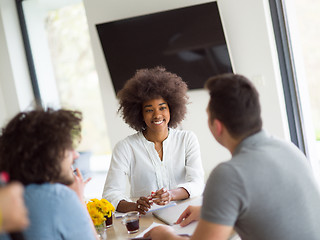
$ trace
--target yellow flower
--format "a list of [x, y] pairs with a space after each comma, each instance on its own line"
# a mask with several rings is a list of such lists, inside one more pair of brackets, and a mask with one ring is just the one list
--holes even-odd
[[93, 198], [95, 199], [90, 199], [90, 200], [87, 204], [87, 208], [91, 218], [95, 226], [98, 226], [102, 224], [106, 219], [105, 217], [111, 217], [113, 211], [114, 213], [115, 209], [111, 203], [105, 199], [97, 200], [99, 199]]

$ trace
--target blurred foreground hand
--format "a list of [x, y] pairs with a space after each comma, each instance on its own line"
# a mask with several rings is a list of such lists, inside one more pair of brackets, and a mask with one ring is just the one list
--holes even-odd
[[23, 195], [24, 189], [20, 183], [15, 182], [7, 185], [3, 187], [0, 187], [0, 232], [13, 232], [20, 231], [26, 228], [29, 224], [28, 213], [24, 203], [24, 199]]

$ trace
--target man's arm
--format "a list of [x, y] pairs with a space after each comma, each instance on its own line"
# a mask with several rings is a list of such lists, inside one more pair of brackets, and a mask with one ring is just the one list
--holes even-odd
[[[219, 224], [211, 223], [207, 221], [201, 219], [194, 233], [191, 237], [191, 240], [227, 240], [230, 236], [232, 232], [233, 227]], [[143, 236], [146, 237], [150, 237], [154, 240], [159, 240], [163, 239], [170, 240], [177, 240], [188, 239], [185, 237], [179, 236], [175, 234], [171, 228], [167, 226], [160, 226], [152, 229]]]
[[212, 223], [201, 219], [194, 233], [191, 238], [191, 240], [227, 240], [230, 236], [234, 227], [231, 226], [224, 225]]

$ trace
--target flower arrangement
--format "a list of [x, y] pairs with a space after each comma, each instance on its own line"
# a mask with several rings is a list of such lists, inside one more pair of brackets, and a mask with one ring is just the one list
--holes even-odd
[[108, 201], [105, 199], [103, 199], [99, 200], [95, 198], [96, 199], [90, 199], [90, 201], [86, 203], [88, 211], [93, 222], [93, 223], [96, 227], [101, 225], [106, 221], [106, 217], [108, 217], [108, 218], [112, 216], [112, 214], [115, 210], [114, 206]]

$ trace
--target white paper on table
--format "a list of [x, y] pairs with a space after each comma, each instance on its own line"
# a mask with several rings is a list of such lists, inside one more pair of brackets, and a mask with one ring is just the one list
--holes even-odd
[[123, 217], [125, 213], [123, 213], [115, 211], [114, 216], [116, 218], [122, 218]]
[[191, 198], [193, 199], [184, 200], [180, 202], [175, 206], [169, 208], [159, 209], [158, 211], [154, 211], [153, 214], [156, 217], [165, 223], [169, 225], [174, 225], [181, 215], [189, 205], [200, 206], [202, 205], [202, 198], [200, 195], [199, 197]]
[[[168, 226], [171, 227], [173, 229], [176, 234], [185, 234], [192, 235], [196, 228], [198, 223], [198, 221], [193, 221], [195, 222], [192, 222], [188, 225], [184, 227], [179, 226], [181, 225], [176, 224], [172, 226]], [[142, 238], [144, 235], [146, 233], [152, 229], [153, 228], [157, 226], [167, 226], [169, 225], [157, 223], [153, 222], [148, 228], [134, 238]]]
[[186, 226], [184, 227], [182, 227], [178, 224], [174, 224], [176, 225], [171, 226], [177, 234], [184, 234], [193, 235], [194, 232], [198, 224], [198, 221], [193, 221], [195, 222], [192, 222]]
[[161, 205], [153, 204], [147, 213], [150, 212], [151, 212], [162, 209], [170, 207], [177, 205], [177, 203], [173, 201], [165, 205]]
[[150, 226], [141, 233], [134, 238], [142, 238], [144, 235], [146, 233], [152, 229], [153, 228], [157, 226], [166, 226], [168, 225], [153, 222]]

